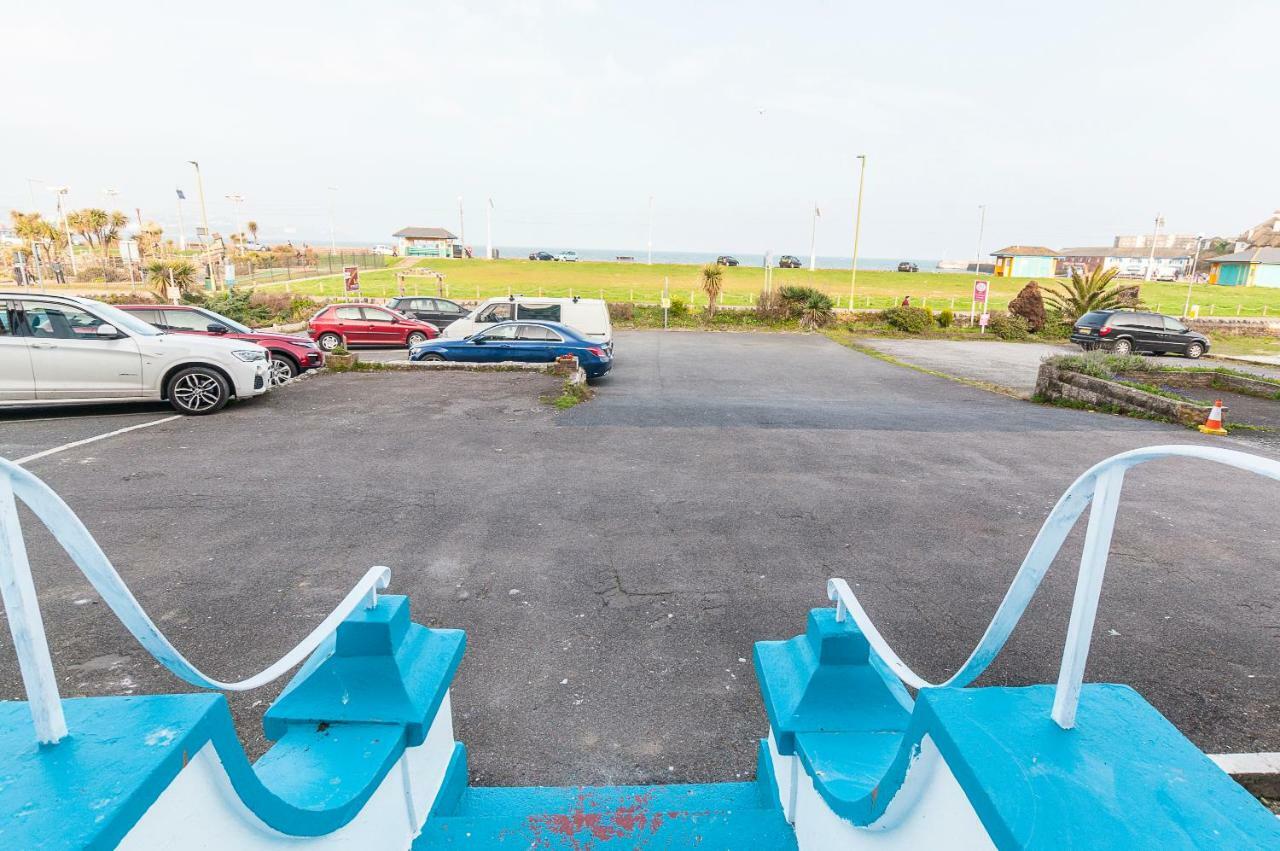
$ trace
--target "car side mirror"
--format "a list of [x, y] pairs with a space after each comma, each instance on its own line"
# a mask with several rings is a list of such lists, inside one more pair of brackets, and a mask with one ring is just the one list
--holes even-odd
[[103, 338], [119, 338], [121, 335], [116, 326], [108, 323], [104, 323], [96, 327], [96, 336]]
[[227, 326], [220, 323], [211, 323], [207, 325], [206, 330], [210, 333], [219, 335], [228, 333], [230, 329]]

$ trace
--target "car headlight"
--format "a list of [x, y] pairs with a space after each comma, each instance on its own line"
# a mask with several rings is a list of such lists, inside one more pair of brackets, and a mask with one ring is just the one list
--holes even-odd
[[239, 359], [246, 362], [266, 361], [267, 355], [265, 351], [261, 349], [255, 350], [235, 350], [231, 353]]

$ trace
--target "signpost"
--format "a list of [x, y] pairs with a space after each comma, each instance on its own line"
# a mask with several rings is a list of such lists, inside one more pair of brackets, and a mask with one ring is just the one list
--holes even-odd
[[[976, 305], [982, 303], [984, 318], [987, 314], [988, 302], [989, 285], [987, 280], [975, 280], [973, 290], [970, 313], [970, 327], [973, 323]], [[985, 317], [981, 325], [985, 328], [986, 321]]]
[[359, 274], [359, 268], [355, 266], [346, 266], [344, 269], [344, 278], [345, 292], [350, 295], [359, 295], [360, 291]]
[[664, 276], [664, 287], [661, 299], [661, 303], [664, 313], [664, 331], [668, 326], [668, 313], [671, 306], [671, 301], [669, 291], [669, 276]]

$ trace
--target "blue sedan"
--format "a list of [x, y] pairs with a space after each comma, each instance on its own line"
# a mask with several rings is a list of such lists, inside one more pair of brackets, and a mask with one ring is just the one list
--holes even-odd
[[445, 361], [483, 363], [516, 362], [531, 363], [549, 363], [566, 354], [574, 355], [589, 378], [605, 375], [612, 367], [611, 346], [588, 339], [565, 324], [549, 322], [517, 321], [498, 323], [463, 339], [434, 339], [410, 349], [410, 361]]

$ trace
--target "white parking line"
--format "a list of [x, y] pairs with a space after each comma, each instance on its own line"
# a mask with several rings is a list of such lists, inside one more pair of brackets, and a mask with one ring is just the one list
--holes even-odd
[[1280, 774], [1280, 752], [1260, 752], [1256, 753], [1231, 753], [1210, 755], [1210, 759], [1228, 774], [1237, 775]]
[[156, 420], [130, 426], [80, 440], [68, 443], [52, 448], [15, 460], [14, 463], [20, 465], [71, 449], [129, 432], [165, 423], [182, 418], [181, 415], [173, 415]]

